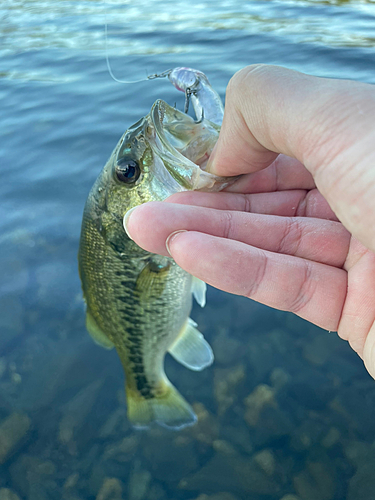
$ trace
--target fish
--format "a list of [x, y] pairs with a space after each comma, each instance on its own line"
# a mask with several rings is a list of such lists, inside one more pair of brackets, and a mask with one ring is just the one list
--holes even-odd
[[[123, 216], [132, 208], [149, 201], [164, 200], [173, 193], [189, 190], [220, 191], [232, 181], [206, 173], [203, 169], [218, 137], [221, 126], [208, 118], [222, 108], [220, 97], [210, 86], [206, 76], [197, 70], [186, 68], [175, 68], [169, 75], [171, 83], [186, 93], [194, 79], [203, 80], [204, 88], [193, 87], [192, 92], [199, 115], [194, 118], [159, 99], [153, 105], [149, 113], [127, 129], [119, 141], [88, 195], [83, 214], [78, 256], [79, 270], [86, 309], [86, 327], [95, 342], [107, 349], [115, 348], [124, 369], [128, 419], [135, 427], [146, 428], [155, 423], [171, 429], [179, 429], [195, 423], [197, 418], [191, 406], [168, 379], [164, 371], [164, 358], [167, 352], [185, 367], [198, 372], [213, 363], [212, 349], [190, 317], [193, 295], [201, 307], [205, 306], [206, 284], [183, 270], [171, 258], [147, 252], [128, 237], [123, 227]], [[209, 111], [206, 115], [200, 110], [203, 97]], [[216, 102], [207, 100], [207, 89]]]

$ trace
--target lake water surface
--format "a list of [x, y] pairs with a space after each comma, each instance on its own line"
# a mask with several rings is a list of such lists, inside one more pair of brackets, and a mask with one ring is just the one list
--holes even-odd
[[0, 500], [242, 500], [369, 500], [375, 497], [375, 384], [346, 342], [291, 315], [272, 310], [245, 299], [210, 289], [206, 309], [194, 308], [192, 316], [214, 348], [216, 364], [200, 373], [190, 372], [168, 358], [166, 362], [167, 375], [194, 406], [201, 421], [194, 427], [176, 433], [157, 428], [142, 432], [133, 430], [127, 422], [122, 368], [116, 353], [102, 350], [92, 342], [84, 327], [84, 312], [76, 261], [82, 211], [88, 192], [124, 130], [147, 113], [157, 97], [183, 108], [183, 96], [166, 80], [145, 81], [132, 86], [113, 82], [106, 68], [104, 26], [108, 21], [108, 53], [116, 78], [131, 80], [181, 65], [202, 69], [222, 96], [232, 74], [245, 65], [258, 62], [281, 65], [320, 76], [353, 79], [375, 84], [375, 1], [254, 1], [108, 0], [3, 0], [0, 4], [0, 171]]

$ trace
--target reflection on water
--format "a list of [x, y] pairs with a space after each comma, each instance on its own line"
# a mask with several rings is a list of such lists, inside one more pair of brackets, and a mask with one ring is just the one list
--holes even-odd
[[295, 43], [318, 42], [328, 46], [375, 46], [375, 39], [371, 21], [374, 1], [345, 0], [300, 2], [274, 2], [256, 1], [244, 3], [239, 0], [218, 3], [211, 0], [193, 5], [183, 0], [163, 2], [161, 9], [159, 0], [142, 0], [135, 5], [129, 2], [111, 1], [104, 3], [94, 1], [73, 3], [68, 1], [50, 2], [42, 0], [26, 1], [7, 0], [0, 10], [0, 15], [3, 19], [0, 30], [3, 47], [12, 52], [54, 47], [81, 51], [104, 50], [103, 27], [107, 20], [111, 30], [109, 47], [119, 55], [142, 54], [159, 54], [167, 51], [184, 52], [184, 45], [154, 45], [145, 34], [164, 31], [172, 37], [174, 33], [219, 30], [232, 31], [243, 31], [249, 34], [271, 32], [275, 35], [289, 38]]
[[0, 499], [15, 500], [244, 500], [367, 500], [373, 497], [375, 460], [374, 436], [375, 386], [358, 359], [345, 342], [293, 316], [271, 310], [244, 299], [210, 289], [205, 310], [194, 310], [192, 315], [215, 351], [215, 364], [201, 373], [190, 372], [167, 358], [167, 375], [194, 406], [200, 421], [195, 427], [175, 433], [156, 428], [146, 432], [135, 432], [127, 423], [122, 368], [115, 353], [104, 351], [92, 343], [84, 328], [84, 314], [76, 261], [82, 209], [90, 187], [125, 128], [147, 113], [157, 97], [182, 107], [183, 99], [166, 80], [143, 82], [133, 86], [115, 84], [108, 76], [104, 54], [104, 16], [109, 24], [109, 55], [117, 77], [131, 80], [181, 64], [202, 69], [222, 95], [232, 72], [251, 62], [279, 64], [315, 74], [373, 82], [375, 2], [349, 1], [186, 2], [178, 1], [96, 1], [5, 0], [0, 5], [0, 94], [2, 103], [0, 213]]

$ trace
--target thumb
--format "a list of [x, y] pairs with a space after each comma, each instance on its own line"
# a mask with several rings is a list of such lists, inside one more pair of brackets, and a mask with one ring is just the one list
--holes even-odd
[[208, 164], [208, 170], [216, 175], [225, 176], [254, 172], [268, 166], [279, 153], [295, 158], [305, 165], [313, 176], [317, 187], [345, 227], [368, 248], [375, 250], [375, 231], [369, 231], [368, 220], [375, 220], [375, 151], [373, 147], [375, 140], [375, 129], [373, 119], [375, 112], [375, 86], [358, 82], [314, 77], [276, 66], [256, 65], [245, 68], [234, 75], [227, 88], [226, 103], [222, 129], [214, 152]]

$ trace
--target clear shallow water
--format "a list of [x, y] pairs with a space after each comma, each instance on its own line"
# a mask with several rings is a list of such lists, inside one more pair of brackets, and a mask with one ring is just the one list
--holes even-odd
[[193, 315], [217, 354], [214, 366], [201, 373], [191, 373], [167, 358], [167, 373], [184, 395], [195, 404], [201, 420], [197, 427], [173, 434], [160, 429], [134, 433], [126, 421], [122, 369], [116, 353], [104, 351], [92, 343], [84, 327], [84, 316], [76, 260], [82, 210], [90, 187], [125, 128], [147, 113], [157, 97], [182, 107], [183, 97], [166, 81], [143, 82], [136, 85], [119, 85], [109, 78], [105, 60], [104, 22], [108, 20], [108, 51], [115, 76], [132, 80], [182, 64], [203, 70], [223, 97], [230, 75], [247, 64], [257, 62], [279, 64], [321, 76], [350, 78], [375, 84], [375, 6], [373, 1], [218, 2], [144, 1], [26, 1], [8, 0], [0, 4], [0, 162], [1, 168], [0, 201], [0, 488], [9, 488], [23, 500], [65, 499], [70, 500], [160, 500], [197, 499], [232, 499], [277, 500], [290, 493], [302, 500], [372, 499], [374, 487], [375, 385], [346, 343], [290, 315], [210, 289], [205, 310], [194, 309]]

